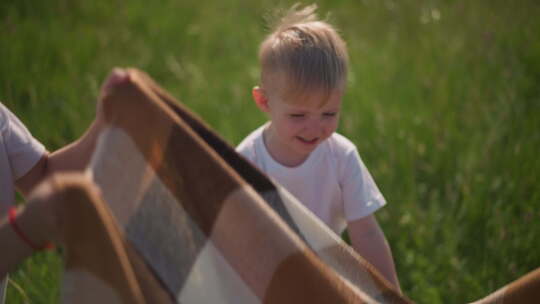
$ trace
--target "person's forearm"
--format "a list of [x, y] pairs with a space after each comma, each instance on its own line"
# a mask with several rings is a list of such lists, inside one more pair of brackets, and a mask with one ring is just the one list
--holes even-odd
[[45, 153], [42, 157], [27, 174], [17, 180], [16, 183], [17, 189], [27, 198], [36, 186], [48, 177], [58, 172], [75, 171], [83, 171], [88, 165], [95, 149], [100, 132], [104, 125], [103, 120], [97, 117], [89, 127], [84, 135], [74, 142], [52, 153]]
[[397, 276], [396, 270], [389, 245], [381, 231], [370, 234], [363, 235], [364, 240], [360, 241], [352, 240], [352, 246], [358, 253], [379, 271], [382, 276], [386, 279], [401, 293], [401, 290]]
[[367, 260], [371, 264], [400, 292], [401, 292], [400, 286], [394, 264], [390, 248], [383, 235], [382, 237], [376, 237], [372, 238], [371, 245], [366, 248], [362, 249], [358, 248], [353, 243], [353, 246], [357, 252], [361, 252], [361, 256]]
[[50, 201], [36, 199], [34, 202], [23, 207], [19, 207], [14, 217], [10, 219], [10, 215], [0, 218], [0, 238], [3, 247], [9, 249], [0, 251], [0, 280], [6, 276], [11, 271], [24, 260], [30, 256], [37, 248], [42, 246], [54, 238], [56, 231], [55, 220], [56, 222], [55, 212]]
[[96, 148], [98, 138], [105, 125], [105, 120], [103, 110], [103, 103], [106, 97], [114, 87], [130, 81], [128, 73], [124, 69], [115, 68], [108, 76], [104, 82], [100, 90], [100, 96], [97, 101], [96, 114], [95, 119], [90, 126], [84, 135], [76, 141], [59, 150], [54, 152], [49, 155], [47, 170], [48, 175], [58, 172], [65, 171], [82, 171], [87, 167]]
[[391, 250], [381, 229], [377, 226], [376, 228], [365, 232], [360, 235], [351, 238], [351, 242], [354, 249], [365, 259], [379, 271], [382, 276], [386, 279], [400, 292], [401, 292], [400, 286], [392, 256]]
[[103, 84], [100, 92], [100, 96], [97, 102], [96, 115], [94, 120], [83, 136], [74, 142], [58, 150], [51, 153], [45, 153], [42, 158], [27, 174], [16, 181], [17, 188], [24, 196], [28, 196], [36, 186], [46, 178], [58, 172], [75, 171], [82, 171], [87, 167], [96, 148], [98, 138], [105, 125], [104, 115], [102, 110], [104, 98], [113, 87], [122, 83], [129, 81], [129, 75], [124, 71], [120, 69], [114, 69]]
[[97, 118], [91, 125], [84, 135], [74, 142], [58, 150], [51, 153], [48, 158], [47, 169], [47, 176], [58, 172], [69, 171], [82, 171], [88, 166], [96, 145], [99, 134], [104, 125], [102, 121]]
[[0, 264], [0, 281], [20, 263], [25, 259], [31, 255], [33, 251], [27, 244], [25, 244], [15, 232], [9, 223], [7, 215], [4, 218], [0, 219], [0, 240], [2, 240], [2, 247], [9, 250], [4, 250], [0, 253], [0, 257], [2, 261]]

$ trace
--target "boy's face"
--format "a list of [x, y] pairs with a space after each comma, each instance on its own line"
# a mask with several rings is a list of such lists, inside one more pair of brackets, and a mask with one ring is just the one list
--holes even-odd
[[271, 154], [279, 162], [285, 165], [292, 166], [298, 165], [303, 162], [316, 147], [334, 133], [338, 126], [342, 96], [342, 90], [335, 90], [329, 96], [326, 102], [321, 106], [321, 99], [324, 95], [318, 93], [306, 94], [299, 100], [292, 101], [276, 97], [268, 99], [267, 113], [269, 114], [271, 121], [270, 127], [265, 135], [265, 143]]

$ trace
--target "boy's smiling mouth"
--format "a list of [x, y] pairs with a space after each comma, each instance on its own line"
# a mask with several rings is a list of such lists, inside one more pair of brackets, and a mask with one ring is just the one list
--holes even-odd
[[306, 139], [302, 137], [298, 136], [295, 137], [301, 142], [305, 144], [312, 145], [316, 143], [317, 143], [319, 138], [318, 137], [310, 139]]

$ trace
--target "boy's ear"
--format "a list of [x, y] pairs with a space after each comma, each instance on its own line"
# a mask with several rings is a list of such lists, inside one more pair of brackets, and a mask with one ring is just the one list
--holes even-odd
[[252, 95], [254, 100], [256, 104], [260, 110], [266, 113], [269, 112], [268, 99], [264, 92], [264, 90], [257, 86], [252, 89]]

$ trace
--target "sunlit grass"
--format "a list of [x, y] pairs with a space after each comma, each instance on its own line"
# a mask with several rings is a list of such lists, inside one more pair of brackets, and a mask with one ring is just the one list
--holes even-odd
[[[392, 246], [403, 291], [418, 303], [461, 303], [477, 299], [540, 265], [539, 229], [540, 209], [540, 160], [540, 41], [540, 7], [533, 1], [365, 1], [320, 1], [321, 12], [331, 11], [330, 20], [337, 25], [348, 43], [352, 66], [340, 130], [357, 144], [363, 158], [389, 203], [377, 216]], [[100, 83], [113, 66], [136, 66], [146, 71], [202, 117], [231, 143], [235, 144], [265, 120], [250, 100], [250, 91], [258, 78], [257, 47], [265, 32], [262, 15], [275, 6], [273, 1], [237, 1], [209, 2], [165, 1], [151, 5], [147, 2], [41, 1], [9, 1], [0, 4], [0, 99], [22, 119], [35, 136], [53, 151], [80, 136], [91, 120]], [[8, 295], [9, 303], [56, 303], [61, 259], [52, 252], [29, 259], [13, 276]], [[292, 1], [282, 1], [284, 8]]]

